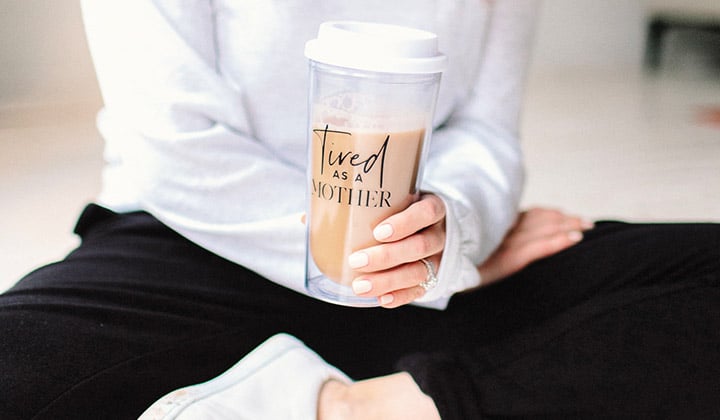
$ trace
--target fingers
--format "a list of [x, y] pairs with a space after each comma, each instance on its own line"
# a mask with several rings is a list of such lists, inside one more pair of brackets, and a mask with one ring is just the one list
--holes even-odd
[[518, 261], [513, 264], [522, 268], [531, 262], [557, 253], [581, 241], [583, 237], [581, 233], [575, 230], [569, 231], [559, 231], [535, 240], [529, 241], [518, 247], [516, 254], [514, 258]]
[[414, 262], [439, 253], [443, 250], [445, 242], [445, 231], [443, 222], [438, 222], [432, 226], [403, 239], [370, 247], [349, 255], [348, 262], [351, 268], [361, 272], [375, 272], [389, 269], [405, 263]]
[[381, 296], [379, 300], [381, 306], [388, 309], [395, 308], [411, 303], [423, 296], [426, 292], [420, 285], [405, 289], [396, 290], [391, 293]]
[[568, 215], [558, 210], [543, 208], [533, 208], [520, 214], [515, 224], [503, 240], [501, 244], [478, 269], [485, 285], [489, 284], [511, 275], [537, 260], [547, 257], [570, 247], [583, 239], [583, 231], [593, 228], [593, 223], [576, 216]]
[[515, 225], [508, 234], [505, 239], [504, 246], [516, 246], [527, 242], [536, 240], [565, 232], [567, 233], [574, 232], [573, 236], [582, 235], [582, 232], [593, 227], [593, 223], [577, 216], [567, 215], [559, 210], [539, 208], [533, 208], [520, 214]]
[[381, 242], [390, 242], [405, 238], [427, 227], [435, 224], [444, 219], [446, 214], [445, 206], [440, 198], [432, 194], [427, 194], [422, 196], [420, 200], [412, 204], [405, 210], [387, 218], [379, 224], [373, 231], [374, 238]]
[[[427, 267], [420, 261], [415, 261], [384, 271], [365, 274], [355, 279], [352, 284], [353, 290], [358, 296], [369, 297], [377, 297], [381, 306], [388, 308], [395, 308], [412, 302], [421, 297], [426, 293], [424, 288], [419, 284], [427, 280], [428, 274]], [[434, 263], [439, 262], [439, 258], [429, 258]]]
[[385, 270], [402, 264], [419, 260], [441, 252], [445, 242], [445, 205], [437, 196], [430, 194], [422, 195], [420, 200], [414, 203], [405, 210], [387, 218], [376, 227], [373, 232], [375, 238], [384, 243], [355, 252], [349, 256], [348, 262], [350, 267], [361, 272], [369, 272]]
[[[534, 208], [521, 214], [517, 224], [507, 236], [503, 245], [504, 249], [513, 248], [517, 249], [512, 255], [514, 259], [524, 262], [523, 266], [533, 261], [556, 253], [582, 240], [584, 231], [593, 227], [593, 223], [576, 216], [568, 215], [560, 211], [552, 209]], [[518, 266], [517, 262], [511, 265]]]
[[497, 250], [478, 268], [484, 285], [488, 285], [507, 277], [519, 271], [535, 261], [552, 255], [572, 246], [583, 239], [582, 233], [575, 231], [559, 231], [552, 234], [527, 241], [519, 245], [510, 245], [504, 244]]
[[425, 294], [424, 288], [418, 285], [427, 279], [427, 269], [420, 259], [430, 259], [438, 268], [445, 242], [445, 205], [441, 199], [431, 194], [426, 194], [406, 209], [382, 221], [373, 231], [373, 236], [381, 244], [355, 252], [348, 257], [348, 266], [363, 274], [355, 279], [352, 285], [354, 292], [360, 296], [377, 297], [382, 307], [392, 308], [404, 305], [417, 299]]

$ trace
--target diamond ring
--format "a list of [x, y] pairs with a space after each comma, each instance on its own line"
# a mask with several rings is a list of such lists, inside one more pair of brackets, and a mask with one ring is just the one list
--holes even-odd
[[426, 292], [436, 287], [438, 283], [438, 279], [436, 275], [436, 271], [435, 266], [432, 262], [426, 259], [419, 260], [424, 264], [427, 270], [427, 275], [426, 280], [419, 284]]

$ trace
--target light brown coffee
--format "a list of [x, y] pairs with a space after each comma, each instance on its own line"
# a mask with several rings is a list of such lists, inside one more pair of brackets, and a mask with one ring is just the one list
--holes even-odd
[[425, 133], [424, 129], [394, 132], [370, 131], [348, 131], [342, 128], [337, 129], [327, 126], [313, 127], [311, 149], [312, 184], [311, 189], [309, 246], [313, 261], [323, 274], [337, 283], [349, 285], [358, 274], [348, 267], [347, 260], [349, 255], [358, 250], [378, 244], [373, 238], [372, 231], [378, 223], [391, 215], [406, 209], [417, 197], [416, 180]]

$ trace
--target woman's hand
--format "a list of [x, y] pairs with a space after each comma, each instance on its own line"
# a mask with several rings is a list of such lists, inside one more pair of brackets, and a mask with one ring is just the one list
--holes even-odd
[[557, 210], [542, 208], [533, 208], [519, 214], [517, 221], [505, 237], [502, 243], [486, 261], [478, 267], [482, 280], [482, 286], [488, 285], [513, 274], [535, 261], [561, 251], [579, 242], [583, 237], [582, 231], [593, 228], [593, 223], [581, 218], [569, 215]]
[[419, 285], [426, 280], [428, 272], [421, 258], [432, 262], [438, 270], [445, 242], [445, 221], [446, 209], [441, 199], [432, 194], [423, 194], [420, 199], [405, 210], [389, 217], [377, 225], [373, 231], [374, 238], [382, 244], [354, 252], [348, 257], [348, 264], [360, 274], [352, 283], [353, 290], [358, 296], [369, 297], [377, 297], [382, 307], [393, 308], [412, 302], [425, 294], [425, 289]]

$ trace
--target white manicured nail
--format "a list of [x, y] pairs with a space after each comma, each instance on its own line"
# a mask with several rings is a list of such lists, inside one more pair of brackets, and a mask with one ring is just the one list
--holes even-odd
[[367, 254], [363, 252], [358, 252], [351, 254], [348, 258], [348, 264], [352, 269], [360, 268], [365, 266], [369, 264], [369, 259]]
[[593, 222], [589, 220], [582, 220], [581, 223], [581, 227], [586, 230], [588, 230], [594, 228], [594, 222]]
[[354, 280], [352, 283], [352, 288], [355, 293], [358, 294], [366, 293], [372, 289], [372, 284], [370, 281], [362, 279], [357, 279], [359, 280]]
[[567, 233], [568, 240], [569, 239], [573, 242], [578, 242], [583, 239], [583, 235], [581, 232], [577, 231], [571, 231]]
[[381, 296], [379, 299], [381, 305], [386, 305], [391, 303], [392, 301], [393, 303], [394, 298], [392, 294], [388, 294]]
[[373, 230], [373, 235], [375, 239], [379, 241], [389, 238], [394, 232], [393, 227], [389, 224], [385, 223], [378, 226]]

